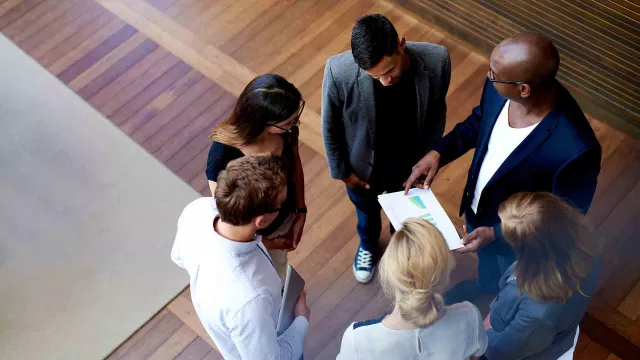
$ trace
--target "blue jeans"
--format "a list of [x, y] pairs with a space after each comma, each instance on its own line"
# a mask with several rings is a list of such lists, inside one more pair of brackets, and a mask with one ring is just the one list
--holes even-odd
[[[478, 277], [477, 284], [480, 289], [489, 293], [499, 293], [499, 280], [505, 272], [516, 260], [514, 251], [511, 246], [502, 239], [497, 238], [495, 241], [483, 247], [477, 252], [478, 260]], [[476, 228], [469, 222], [469, 218], [465, 213], [467, 232], [471, 232]]]
[[[382, 226], [381, 219], [381, 208], [377, 198], [382, 192], [387, 191], [391, 192], [402, 190], [401, 186], [389, 189], [366, 189], [359, 187], [352, 189], [346, 185], [347, 192], [350, 199], [356, 208], [357, 220], [357, 231], [361, 241], [359, 245], [366, 250], [375, 253], [378, 245]], [[391, 225], [391, 235], [396, 231]]]

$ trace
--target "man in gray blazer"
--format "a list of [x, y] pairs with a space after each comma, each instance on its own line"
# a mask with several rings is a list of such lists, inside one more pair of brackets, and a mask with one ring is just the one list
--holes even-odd
[[381, 216], [377, 196], [382, 193], [403, 190], [402, 184], [412, 171], [412, 167], [442, 136], [446, 121], [446, 97], [450, 80], [450, 58], [446, 47], [433, 44], [408, 42], [399, 37], [394, 27], [386, 17], [377, 14], [361, 17], [352, 29], [351, 50], [329, 58], [326, 64], [323, 82], [322, 115], [322, 129], [325, 149], [332, 177], [345, 183], [349, 197], [356, 207], [358, 222], [357, 230], [361, 241], [353, 263], [353, 269], [357, 282], [368, 283], [375, 273], [376, 252], [381, 229]]

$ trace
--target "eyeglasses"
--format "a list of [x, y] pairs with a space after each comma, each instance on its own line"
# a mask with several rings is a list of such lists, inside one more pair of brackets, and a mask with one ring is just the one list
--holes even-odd
[[284, 126], [279, 126], [274, 123], [273, 124], [269, 124], [267, 125], [272, 126], [280, 130], [290, 133], [292, 132], [292, 129], [300, 124], [300, 118], [305, 106], [305, 101], [301, 99], [301, 105], [295, 118], [288, 124]]
[[279, 213], [281, 209], [281, 207], [277, 207], [279, 208], [274, 208], [270, 209], [265, 213], [268, 214]]
[[516, 81], [496, 80], [495, 78], [495, 74], [492, 69], [489, 69], [487, 75], [488, 80], [493, 83], [513, 84], [527, 84], [530, 82], [522, 81]]

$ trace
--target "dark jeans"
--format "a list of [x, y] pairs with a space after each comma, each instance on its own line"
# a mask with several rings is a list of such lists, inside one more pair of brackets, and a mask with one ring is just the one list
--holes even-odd
[[[506, 243], [503, 239], [496, 239], [495, 241], [483, 247], [477, 252], [478, 260], [478, 279], [477, 284], [479, 288], [488, 293], [499, 293], [499, 280], [505, 272], [516, 260], [514, 252], [510, 245]], [[465, 211], [465, 217], [467, 228], [467, 232], [471, 232], [477, 227], [474, 223], [473, 218], [473, 214], [469, 217]]]
[[[381, 207], [378, 201], [377, 197], [385, 191], [390, 192], [399, 191], [403, 189], [401, 185], [386, 188], [372, 187], [368, 190], [360, 187], [353, 189], [346, 185], [347, 192], [350, 199], [356, 208], [357, 220], [358, 220], [357, 231], [361, 241], [360, 245], [366, 250], [375, 253], [378, 246], [382, 226], [381, 221]], [[391, 225], [391, 235], [396, 231]]]

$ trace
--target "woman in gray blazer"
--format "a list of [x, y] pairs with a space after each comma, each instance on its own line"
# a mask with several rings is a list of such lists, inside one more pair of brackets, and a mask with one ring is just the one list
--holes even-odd
[[515, 359], [557, 359], [573, 347], [578, 325], [588, 306], [596, 285], [599, 266], [593, 234], [584, 216], [577, 210], [552, 193], [517, 193], [500, 205], [499, 214], [502, 223], [501, 227], [505, 240], [515, 249], [516, 261], [506, 272], [500, 280], [500, 292], [491, 304], [491, 311], [485, 322], [489, 342], [485, 357], [490, 360]]

